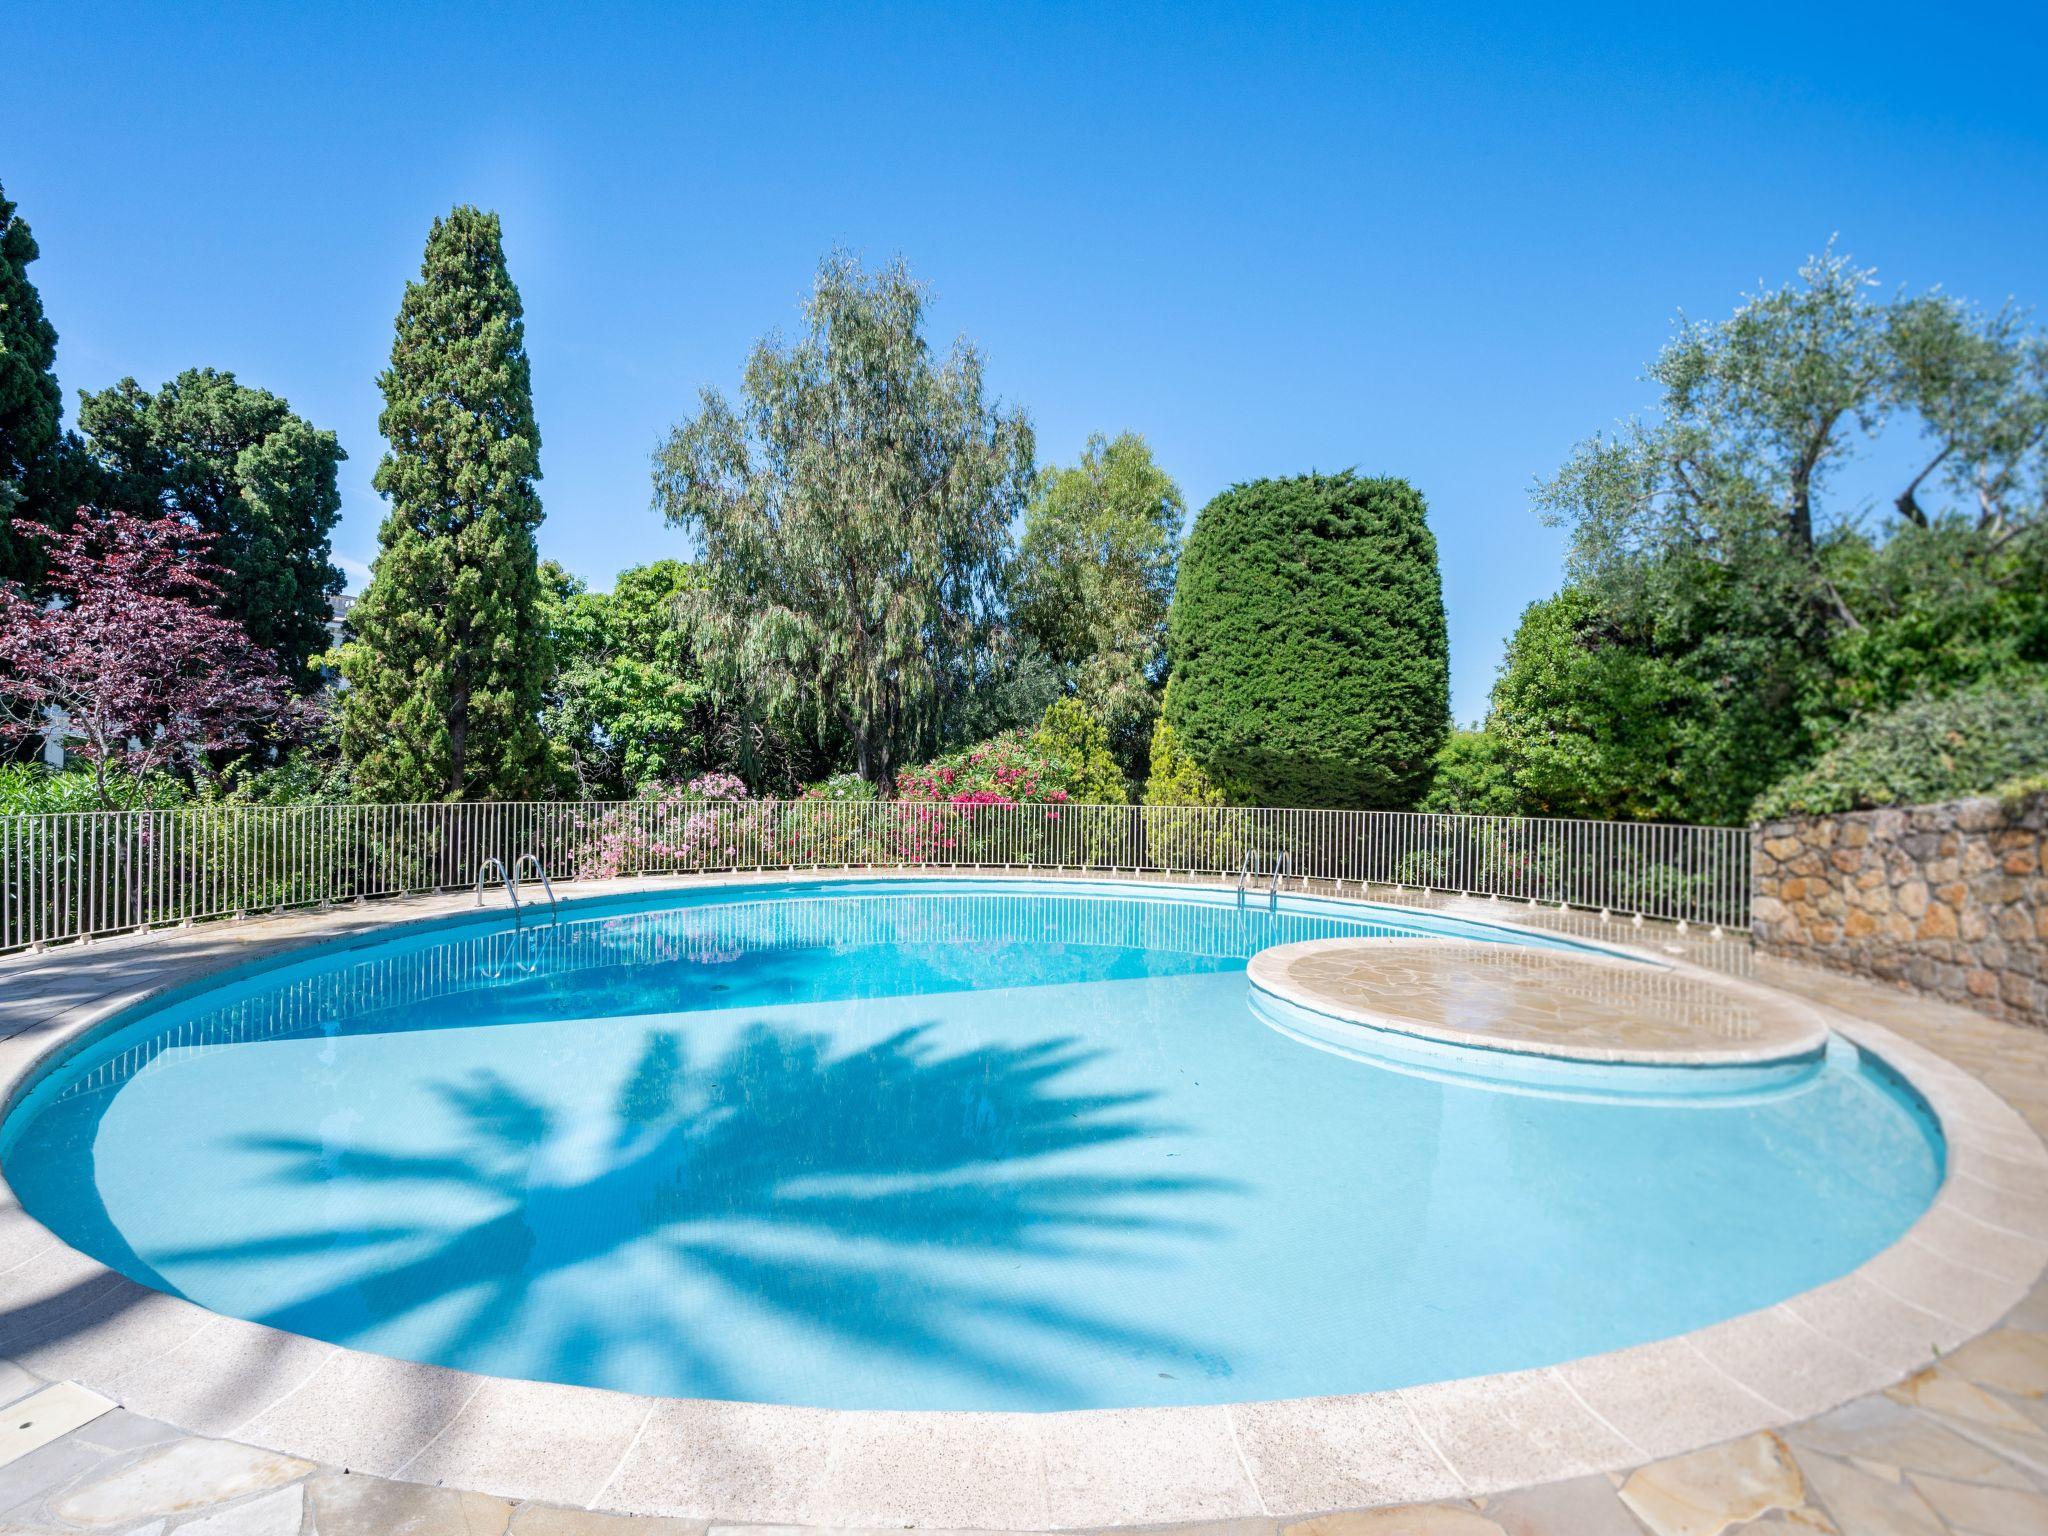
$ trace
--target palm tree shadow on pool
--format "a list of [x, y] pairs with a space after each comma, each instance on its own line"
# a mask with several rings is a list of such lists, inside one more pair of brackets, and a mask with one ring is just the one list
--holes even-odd
[[[1144, 1110], [1152, 1093], [1078, 1093], [1061, 1081], [1099, 1056], [1070, 1037], [941, 1053], [922, 1025], [836, 1056], [829, 1036], [754, 1023], [713, 1060], [693, 1064], [684, 1034], [655, 1031], [617, 1088], [604, 1146], [578, 1142], [547, 1105], [490, 1070], [436, 1086], [460, 1130], [437, 1155], [330, 1147], [314, 1138], [265, 1138], [253, 1148], [282, 1158], [278, 1177], [304, 1186], [338, 1180], [459, 1190], [458, 1210], [484, 1202], [498, 1213], [456, 1232], [322, 1231], [159, 1256], [159, 1262], [233, 1263], [360, 1250], [364, 1270], [261, 1318], [274, 1327], [338, 1339], [433, 1308], [434, 1358], [453, 1365], [483, 1358], [517, 1327], [531, 1291], [574, 1266], [615, 1256], [633, 1243], [657, 1244], [685, 1289], [715, 1288], [726, 1307], [866, 1354], [970, 1376], [1008, 1402], [1085, 1402], [1088, 1394], [1047, 1362], [1054, 1339], [1153, 1370], [1214, 1365], [1214, 1353], [1159, 1329], [1113, 1321], [1007, 1276], [1028, 1259], [1073, 1256], [1144, 1266], [1176, 1239], [1198, 1242], [1210, 1228], [1171, 1210], [1176, 1199], [1233, 1188], [1222, 1180], [1075, 1167], [1055, 1156], [1174, 1131]], [[580, 1311], [547, 1346], [558, 1377], [600, 1382], [608, 1359], [659, 1360], [659, 1375], [695, 1396], [778, 1396], [777, 1384], [727, 1368], [717, 1343], [680, 1308], [626, 1307]]]

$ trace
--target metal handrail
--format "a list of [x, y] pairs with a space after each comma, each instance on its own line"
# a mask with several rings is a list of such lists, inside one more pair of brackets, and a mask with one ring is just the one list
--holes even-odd
[[535, 853], [525, 851], [515, 859], [508, 880], [515, 887], [521, 870], [530, 862], [541, 882], [550, 905], [551, 922], [559, 923], [558, 903], [545, 867]]
[[1271, 885], [1269, 891], [1269, 912], [1277, 912], [1277, 903], [1282, 877], [1292, 872], [1292, 850], [1282, 850], [1275, 859], [1273, 868]]
[[1241, 911], [1245, 904], [1245, 896], [1248, 879], [1253, 871], [1254, 856], [1249, 849], [1242, 854], [1236, 885], [1236, 905]]
[[507, 893], [515, 920], [515, 928], [523, 927], [519, 898], [514, 884], [501, 859], [494, 855], [486, 858], [479, 866], [475, 884], [476, 904], [480, 907], [484, 906], [483, 895], [484, 883], [492, 868], [496, 867], [499, 879]]

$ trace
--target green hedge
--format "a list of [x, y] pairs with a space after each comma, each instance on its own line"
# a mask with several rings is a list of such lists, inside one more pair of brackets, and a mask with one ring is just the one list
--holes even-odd
[[1403, 480], [1345, 474], [1256, 481], [1226, 490], [1202, 509], [1183, 551], [1170, 619], [1172, 678], [1165, 716], [1184, 747], [1236, 804], [1405, 809], [1429, 783], [1449, 724], [1446, 623], [1435, 546], [1422, 496]]
[[2003, 791], [2010, 783], [2048, 771], [2048, 672], [2029, 670], [1965, 692], [1911, 701], [1888, 712], [1863, 717], [1849, 726], [1816, 761], [1760, 796], [1752, 813], [1760, 822], [1801, 814], [1822, 814], [1900, 804], [1929, 803]]

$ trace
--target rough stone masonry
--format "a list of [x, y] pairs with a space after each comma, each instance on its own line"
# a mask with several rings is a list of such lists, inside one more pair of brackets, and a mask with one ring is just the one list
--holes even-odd
[[2048, 824], [2048, 793], [2008, 803], [1986, 798], [1764, 823], [1753, 831], [1752, 932], [1762, 950], [1892, 982], [2017, 1022], [2048, 1028], [2048, 860], [2044, 860], [2044, 829]]

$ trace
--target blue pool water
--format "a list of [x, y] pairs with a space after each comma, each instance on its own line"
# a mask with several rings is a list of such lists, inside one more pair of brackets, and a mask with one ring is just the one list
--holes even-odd
[[1840, 1043], [1790, 1081], [1734, 1097], [1543, 1092], [1358, 1060], [1273, 1027], [1250, 1006], [1244, 960], [1268, 944], [1346, 933], [1505, 932], [1327, 903], [1289, 902], [1278, 915], [1194, 893], [1043, 884], [891, 881], [681, 893], [566, 911], [560, 927], [515, 933], [499, 918], [324, 949], [166, 1001], [74, 1052], [15, 1105], [0, 1134], [6, 1174], [26, 1208], [71, 1243], [135, 1278], [220, 1311], [370, 1351], [499, 1374], [651, 1392], [846, 1407], [1055, 1409], [1210, 1402], [1361, 1391], [1550, 1362], [1681, 1332], [1842, 1275], [1899, 1236], [1934, 1195], [1942, 1154], [1924, 1109], [1883, 1070]]

